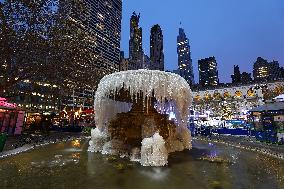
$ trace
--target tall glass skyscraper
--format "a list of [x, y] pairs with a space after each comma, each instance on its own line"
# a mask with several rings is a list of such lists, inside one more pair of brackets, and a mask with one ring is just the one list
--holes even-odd
[[179, 28], [179, 34], [177, 37], [177, 48], [178, 58], [179, 74], [191, 85], [195, 84], [194, 80], [194, 76], [192, 63], [190, 47], [188, 38], [187, 38], [183, 28]]
[[[89, 32], [90, 36], [94, 38], [96, 45], [90, 48], [94, 49], [97, 59], [96, 65], [101, 71], [103, 75], [116, 71], [118, 71], [120, 59], [120, 49], [121, 31], [122, 9], [122, 0], [83, 0], [81, 4], [77, 3], [77, 4], [71, 2], [67, 0], [60, 0], [60, 8], [66, 8], [70, 9], [70, 16], [74, 21], [78, 23], [78, 26], [84, 29]], [[84, 6], [84, 11], [77, 12], [80, 7], [77, 6]]]
[[164, 71], [164, 62], [163, 43], [163, 36], [161, 28], [158, 24], [156, 24], [151, 28], [150, 45], [150, 60], [151, 58], [150, 69], [153, 70], [159, 70]]
[[95, 49], [99, 56], [101, 56], [101, 62], [100, 67], [103, 67], [110, 72], [113, 72], [118, 70], [120, 59], [120, 49], [121, 31], [122, 9], [122, 0], [95, 0], [97, 1], [90, 0], [86, 0], [87, 5], [88, 4], [90, 12], [90, 16], [88, 20], [88, 26], [93, 32], [96, 38], [97, 45]]

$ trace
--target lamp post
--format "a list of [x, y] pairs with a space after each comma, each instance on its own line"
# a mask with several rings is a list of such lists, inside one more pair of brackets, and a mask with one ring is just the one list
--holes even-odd
[[72, 101], [74, 102], [72, 103], [73, 107], [73, 113], [74, 111], [75, 106], [74, 108], [75, 105], [75, 99], [74, 94], [75, 96], [74, 90], [73, 88]]

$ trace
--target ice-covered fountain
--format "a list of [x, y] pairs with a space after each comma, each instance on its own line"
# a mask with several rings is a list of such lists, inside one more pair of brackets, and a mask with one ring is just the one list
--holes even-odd
[[[94, 105], [95, 111], [96, 128], [92, 130], [88, 151], [93, 152], [100, 152], [103, 154], [117, 155], [128, 158], [133, 161], [138, 161], [144, 166], [166, 166], [169, 153], [186, 149], [191, 149], [191, 139], [190, 132], [187, 128], [187, 123], [189, 112], [189, 107], [192, 102], [191, 89], [185, 80], [178, 75], [171, 73], [154, 70], [131, 70], [111, 74], [104, 77], [101, 81], [96, 92]], [[175, 116], [175, 120], [169, 120], [169, 112], [174, 112]]]

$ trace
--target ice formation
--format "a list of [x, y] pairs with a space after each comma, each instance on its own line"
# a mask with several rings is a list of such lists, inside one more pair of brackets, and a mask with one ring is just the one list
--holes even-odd
[[137, 100], [137, 94], [142, 90], [144, 97], [151, 97], [154, 91], [154, 96], [157, 100], [159, 104], [164, 105], [167, 99], [169, 101], [174, 100], [176, 107], [177, 118], [178, 124], [185, 126], [187, 121], [188, 113], [188, 108], [191, 104], [192, 100], [191, 92], [190, 88], [188, 84], [183, 78], [176, 74], [154, 70], [128, 70], [130, 71], [117, 72], [110, 75], [105, 76], [101, 81], [96, 92], [95, 97], [95, 102], [94, 104], [96, 112], [96, 118], [95, 116], [97, 127], [102, 130], [106, 129], [104, 125], [118, 113], [130, 110], [131, 105], [129, 103], [121, 102], [116, 101], [109, 98], [112, 94], [115, 96], [118, 91], [123, 88], [129, 89], [131, 95], [133, 100]]
[[152, 136], [154, 137], [146, 138], [144, 138], [142, 142], [141, 153], [141, 159], [140, 161], [141, 165], [146, 166], [163, 166], [167, 164], [168, 163], [167, 158], [168, 160], [168, 154], [165, 143], [166, 143], [164, 139], [158, 134], [160, 133], [156, 133]]
[[88, 151], [93, 152], [98, 152], [102, 151], [104, 145], [107, 141], [107, 137], [106, 133], [102, 132], [97, 128], [93, 129], [91, 131], [92, 140], [89, 141], [89, 146]]
[[[191, 148], [191, 141], [190, 132], [187, 128], [187, 122], [189, 114], [189, 107], [192, 102], [191, 90], [188, 84], [183, 78], [176, 74], [154, 70], [128, 70], [130, 71], [117, 72], [104, 77], [99, 84], [96, 92], [94, 105], [96, 114], [95, 119], [97, 128], [91, 132], [92, 137], [89, 148], [88, 150], [92, 152], [100, 152], [104, 154], [117, 154], [127, 156], [131, 159], [136, 161], [140, 158], [141, 165], [160, 166], [167, 164], [168, 153]], [[116, 141], [111, 139], [108, 132], [109, 123], [115, 118], [118, 113], [127, 112], [131, 109], [132, 103], [117, 101], [116, 99], [119, 95], [120, 89], [126, 89], [130, 94], [132, 102], [137, 102], [141, 94], [143, 95], [143, 101], [144, 107], [148, 112], [148, 105], [147, 101], [153, 97], [156, 99], [156, 109], [161, 113], [165, 113], [170, 109], [174, 111], [176, 119], [176, 132], [166, 140], [158, 133], [148, 132], [146, 128], [142, 127], [143, 137], [142, 145], [141, 149], [126, 149], [121, 141]], [[148, 120], [146, 124], [151, 125], [151, 120]], [[155, 131], [155, 126], [153, 123], [152, 127]]]

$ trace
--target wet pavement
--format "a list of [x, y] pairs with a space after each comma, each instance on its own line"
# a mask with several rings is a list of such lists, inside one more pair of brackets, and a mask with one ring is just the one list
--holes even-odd
[[[19, 148], [25, 145], [36, 145], [45, 143], [50, 142], [59, 142], [63, 140], [72, 138], [73, 137], [79, 137], [83, 135], [79, 132], [56, 132], [52, 131], [48, 133], [38, 133], [30, 134], [15, 136], [8, 136], [4, 147], [3, 152], [16, 149], [17, 148]], [[1, 151], [0, 153], [1, 155]]]
[[207, 137], [201, 136], [195, 137], [196, 140], [200, 140], [210, 142], [215, 142], [225, 144], [234, 147], [244, 149], [268, 155], [278, 158], [283, 159], [284, 161], [284, 145], [280, 145], [276, 144], [263, 142], [257, 141], [254, 137], [244, 136], [233, 136], [227, 135], [229, 136], [223, 135], [212, 135], [211, 137]]

